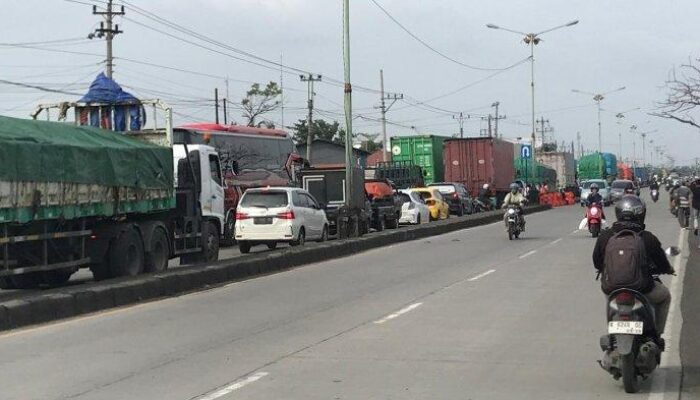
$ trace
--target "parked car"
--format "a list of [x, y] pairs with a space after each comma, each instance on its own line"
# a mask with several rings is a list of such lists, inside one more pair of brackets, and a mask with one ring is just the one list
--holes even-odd
[[243, 194], [236, 213], [235, 237], [238, 242], [241, 253], [248, 253], [253, 245], [265, 244], [272, 250], [281, 242], [286, 242], [293, 246], [303, 245], [308, 240], [326, 241], [328, 234], [328, 221], [322, 206], [305, 190], [299, 188], [279, 187], [249, 189]]
[[636, 189], [634, 183], [630, 180], [616, 180], [612, 182], [610, 189], [610, 197], [612, 202], [619, 200], [624, 195], [626, 190], [633, 190], [636, 194]]
[[403, 202], [401, 216], [399, 222], [402, 224], [417, 224], [428, 223], [430, 220], [430, 210], [428, 206], [418, 193], [407, 190], [401, 190], [398, 195]]
[[430, 211], [430, 220], [440, 220], [449, 218], [449, 205], [444, 201], [443, 197], [437, 189], [429, 187], [427, 188], [420, 188], [410, 189], [411, 192], [418, 193], [428, 206]]
[[474, 211], [474, 202], [467, 189], [464, 185], [459, 183], [444, 182], [442, 183], [433, 183], [427, 186], [436, 188], [441, 194], [446, 202], [448, 203], [450, 212], [459, 216], [463, 216], [465, 214], [472, 214]]
[[610, 188], [606, 181], [601, 179], [593, 179], [582, 182], [581, 190], [581, 194], [580, 198], [581, 206], [584, 206], [587, 198], [590, 193], [590, 188], [591, 184], [595, 183], [599, 188], [599, 192], [602, 196], [604, 205], [608, 205], [612, 202], [610, 195]]

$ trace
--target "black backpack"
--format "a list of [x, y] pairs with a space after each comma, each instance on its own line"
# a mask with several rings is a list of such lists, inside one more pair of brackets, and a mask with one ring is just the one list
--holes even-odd
[[632, 230], [623, 230], [613, 235], [607, 243], [604, 258], [604, 267], [601, 282], [603, 292], [607, 294], [615, 290], [625, 288], [640, 291], [647, 289], [652, 283], [644, 242], [641, 232], [637, 232]]

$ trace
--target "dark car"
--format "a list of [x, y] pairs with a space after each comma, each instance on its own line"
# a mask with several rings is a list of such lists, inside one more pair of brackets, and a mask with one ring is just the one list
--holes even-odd
[[447, 182], [443, 182], [439, 183], [434, 183], [427, 185], [430, 187], [434, 187], [442, 194], [445, 201], [449, 204], [450, 213], [460, 216], [467, 214], [472, 214], [474, 209], [473, 199], [471, 197], [468, 190], [463, 184]]
[[624, 195], [626, 190], [631, 190], [637, 192], [633, 182], [629, 180], [616, 180], [612, 182], [611, 189], [610, 188], [611, 198], [612, 201], [616, 201], [620, 199]]

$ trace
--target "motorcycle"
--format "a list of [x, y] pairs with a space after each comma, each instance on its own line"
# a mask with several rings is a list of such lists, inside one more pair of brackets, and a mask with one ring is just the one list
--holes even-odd
[[[603, 359], [598, 361], [601, 367], [612, 375], [615, 380], [622, 378], [625, 391], [630, 394], [639, 391], [639, 378], [646, 379], [647, 375], [651, 374], [659, 364], [661, 355], [665, 348], [665, 343], [656, 330], [656, 320], [654, 307], [642, 293], [634, 290], [622, 288], [611, 292], [607, 298], [607, 308], [608, 334], [601, 336], [600, 341], [600, 346], [604, 353]], [[676, 247], [672, 247], [666, 250], [666, 254], [674, 256], [680, 254], [680, 250]]]
[[689, 226], [690, 216], [690, 203], [688, 198], [684, 197], [679, 197], [678, 200], [677, 211], [677, 215], [681, 228], [686, 228]]
[[477, 212], [481, 212], [490, 211], [493, 209], [492, 204], [489, 202], [482, 201], [479, 199], [475, 199], [474, 202], [475, 211]]
[[593, 238], [597, 238], [601, 230], [602, 218], [602, 210], [597, 203], [592, 203], [587, 207], [586, 212], [586, 216], [588, 228], [589, 232], [591, 233]]
[[520, 209], [517, 207], [512, 205], [508, 207], [506, 213], [506, 220], [508, 236], [509, 240], [513, 240], [513, 238], [519, 238], [519, 236], [522, 231], [522, 222], [520, 214]]
[[654, 203], [658, 202], [659, 196], [658, 190], [654, 189], [652, 190], [651, 191], [651, 197]]

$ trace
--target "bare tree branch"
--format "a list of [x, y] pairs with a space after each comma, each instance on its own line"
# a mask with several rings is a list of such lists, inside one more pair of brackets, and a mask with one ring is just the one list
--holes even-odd
[[277, 109], [282, 104], [278, 99], [281, 93], [281, 91], [276, 82], [271, 81], [262, 90], [259, 83], [254, 83], [248, 91], [245, 98], [240, 102], [243, 110], [243, 115], [247, 120], [247, 126], [269, 126], [273, 123], [269, 121], [263, 121], [256, 124], [256, 120], [261, 116]]
[[677, 121], [700, 129], [700, 125], [692, 115], [700, 104], [700, 67], [691, 60], [688, 64], [684, 64], [680, 66], [680, 75], [678, 75], [676, 69], [672, 71], [669, 78], [666, 82], [666, 86], [669, 92], [665, 100], [657, 104], [658, 111], [649, 114], [652, 115]]

